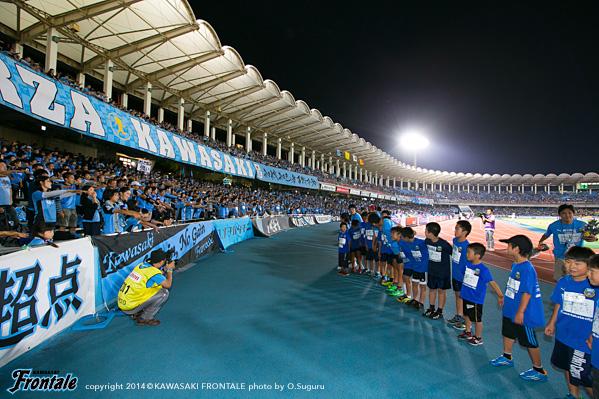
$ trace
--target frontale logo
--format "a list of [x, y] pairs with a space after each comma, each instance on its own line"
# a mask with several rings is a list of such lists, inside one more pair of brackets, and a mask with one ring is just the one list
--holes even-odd
[[64, 376], [60, 376], [54, 373], [51, 377], [47, 376], [43, 377], [36, 376], [30, 377], [32, 370], [30, 369], [15, 369], [11, 375], [14, 381], [14, 385], [10, 388], [6, 390], [12, 394], [18, 391], [24, 391], [61, 392], [72, 391], [76, 389], [78, 378], [69, 373]]
[[268, 234], [273, 233], [281, 230], [281, 228], [278, 220], [277, 219], [273, 219], [269, 221], [266, 227], [266, 230]]
[[122, 140], [128, 140], [131, 138], [131, 134], [127, 131], [118, 115], [115, 113], [110, 113], [108, 116], [110, 120], [110, 125], [113, 132], [118, 137]]

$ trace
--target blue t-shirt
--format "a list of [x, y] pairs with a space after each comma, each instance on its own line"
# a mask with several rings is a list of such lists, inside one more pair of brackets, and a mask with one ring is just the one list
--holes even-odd
[[358, 220], [362, 223], [363, 221], [362, 216], [357, 213], [356, 213], [350, 216], [350, 222], [354, 220]]
[[591, 356], [591, 363], [594, 367], [599, 369], [599, 309], [596, 307], [599, 306], [599, 301], [597, 301], [594, 316], [592, 327], [592, 332], [593, 338]]
[[350, 228], [347, 232], [348, 236], [349, 236], [351, 241], [350, 248], [353, 249], [359, 249], [360, 247], [361, 231], [359, 228], [355, 229], [354, 228]]
[[561, 220], [557, 220], [549, 225], [545, 234], [548, 237], [553, 235], [553, 243], [554, 247], [553, 252], [555, 258], [564, 258], [565, 253], [571, 246], [583, 246], [584, 243], [582, 239], [582, 235], [584, 230], [585, 222], [578, 220], [574, 220], [572, 224], [564, 225]]
[[0, 205], [12, 205], [11, 188], [12, 188], [10, 180], [8, 177], [0, 177]]
[[457, 238], [453, 238], [452, 261], [452, 278], [462, 283], [463, 279], [465, 270], [465, 263], [467, 259], [466, 255], [469, 242], [466, 240], [460, 243]]
[[416, 272], [422, 273], [426, 273], [428, 269], [429, 256], [427, 247], [424, 240], [418, 238], [414, 238], [414, 242], [410, 242], [406, 241], [406, 255], [409, 260], [411, 264], [411, 268]]
[[391, 253], [390, 245], [392, 240], [391, 239], [391, 228], [395, 226], [396, 222], [389, 218], [382, 218], [383, 222], [381, 238], [382, 243], [381, 246], [381, 253]]
[[425, 241], [428, 251], [429, 258], [428, 269], [429, 276], [432, 276], [442, 278], [449, 278], [451, 275], [451, 261], [452, 247], [448, 242], [441, 238], [440, 237], [436, 243], [427, 238]]
[[571, 348], [591, 354], [586, 342], [592, 331], [593, 323], [598, 291], [595, 287], [591, 286], [588, 279], [583, 280], [578, 282], [573, 280], [572, 276], [567, 276], [558, 280], [550, 300], [560, 306], [557, 317], [556, 326], [556, 339]]
[[37, 190], [32, 194], [32, 198], [35, 208], [35, 222], [42, 220], [49, 223], [56, 223], [57, 218], [55, 197], [43, 198], [44, 191]]
[[368, 225], [368, 223], [366, 222], [362, 222], [360, 223], [360, 227], [362, 238], [362, 243], [364, 246], [365, 242], [365, 231]]
[[[69, 209], [73, 210], [76, 209], [76, 200], [77, 198], [75, 194], [72, 195], [64, 198], [60, 198], [62, 208], [65, 209]], [[72, 190], [76, 189], [76, 188], [75, 184], [74, 184], [65, 189], [70, 190], [68, 189]]]
[[346, 233], [339, 233], [338, 240], [339, 253], [349, 253], [350, 247], [350, 237], [348, 233], [348, 231], [344, 232]]
[[537, 279], [537, 273], [530, 261], [525, 261], [519, 264], [513, 263], [506, 287], [503, 310], [503, 316], [509, 318], [515, 323], [514, 319], [520, 305], [523, 293], [529, 293], [531, 297], [524, 313], [524, 319], [523, 326], [528, 327], [536, 327], [545, 326], [545, 320], [540, 289]]
[[468, 261], [465, 262], [465, 271], [462, 288], [460, 292], [460, 297], [471, 302], [478, 304], [483, 305], [486, 293], [488, 283], [493, 280], [493, 279], [487, 267], [482, 263], [475, 265]]
[[365, 245], [367, 249], [373, 249], [373, 245], [375, 237], [375, 228], [367, 222], [364, 229], [365, 241]]
[[412, 264], [409, 257], [405, 254], [408, 252], [407, 242], [405, 240], [401, 239], [399, 242], [399, 254], [402, 259], [404, 265], [404, 269], [408, 269], [412, 270], [413, 269]]

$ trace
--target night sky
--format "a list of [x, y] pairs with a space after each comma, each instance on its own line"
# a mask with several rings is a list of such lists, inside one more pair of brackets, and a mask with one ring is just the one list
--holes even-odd
[[430, 147], [418, 155], [418, 166], [430, 169], [477, 173], [550, 173], [599, 172], [597, 144], [599, 129], [599, 1], [496, 2], [400, 1], [391, 2], [281, 1], [232, 2], [230, 6], [190, 0], [197, 18], [205, 20], [213, 26], [223, 45], [230, 45], [239, 52], [245, 63], [257, 67], [263, 78], [274, 80], [279, 86], [369, 142], [398, 159], [413, 163], [413, 155], [398, 146], [399, 135], [417, 129], [431, 141]]

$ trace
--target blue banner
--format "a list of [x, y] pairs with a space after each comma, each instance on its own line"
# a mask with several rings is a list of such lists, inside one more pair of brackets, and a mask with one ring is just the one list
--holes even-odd
[[153, 229], [141, 232], [113, 235], [92, 237], [92, 242], [98, 249], [100, 271], [102, 278], [102, 293], [105, 301], [110, 301], [116, 297], [123, 282], [134, 268], [140, 263], [149, 258], [152, 251], [159, 249], [166, 251], [173, 250], [173, 260], [177, 260], [177, 268], [184, 266], [209, 253], [218, 249], [219, 245], [213, 222], [202, 222], [163, 228], [157, 231]]
[[6, 106], [48, 123], [67, 128], [86, 135], [148, 153], [157, 156], [219, 172], [254, 179], [258, 173], [260, 179], [268, 182], [309, 188], [318, 188], [318, 181], [316, 177], [290, 172], [256, 163], [246, 159], [235, 157], [161, 129], [95, 98], [87, 95], [47, 76], [36, 72], [4, 54], [0, 52], [0, 103]]
[[217, 234], [223, 248], [225, 249], [234, 244], [254, 237], [252, 225], [250, 218], [246, 217], [247, 218], [218, 220], [214, 222]]

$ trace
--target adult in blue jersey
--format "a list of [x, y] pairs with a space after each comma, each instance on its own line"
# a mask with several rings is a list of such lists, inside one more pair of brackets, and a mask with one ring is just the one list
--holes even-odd
[[121, 209], [118, 206], [119, 194], [118, 190], [107, 189], [104, 195], [108, 198], [102, 207], [102, 215], [104, 222], [103, 234], [122, 233], [124, 230], [119, 221], [118, 215], [121, 214], [132, 216], [139, 219], [141, 216], [139, 212]]
[[12, 205], [12, 187], [10, 179], [8, 176], [15, 172], [23, 172], [20, 170], [14, 170], [8, 171], [7, 166], [5, 162], [0, 162], [0, 205], [8, 215], [13, 222], [15, 229], [19, 222], [18, 217], [14, 208]]
[[359, 213], [357, 213], [357, 208], [355, 204], [350, 204], [349, 206], [350, 218], [350, 222], [354, 220], [358, 220], [361, 224], [363, 221], [363, 220]]
[[[64, 217], [58, 219], [59, 231], [65, 231], [68, 226], [70, 233], [75, 233], [77, 225], [76, 200], [77, 199], [76, 195], [60, 198], [62, 210]], [[63, 189], [76, 190], [75, 177], [71, 172], [63, 174], [64, 183], [62, 185]]]
[[100, 203], [97, 197], [97, 193], [91, 185], [87, 185], [83, 187], [81, 198], [81, 209], [83, 217], [83, 227], [85, 235], [93, 236], [94, 235], [101, 235], [101, 230]]
[[558, 214], [560, 219], [552, 223], [548, 226], [547, 230], [540, 239], [538, 245], [540, 246], [545, 240], [553, 235], [553, 243], [554, 247], [553, 252], [555, 260], [554, 263], [554, 272], [553, 277], [556, 281], [568, 274], [565, 265], [564, 257], [567, 250], [574, 246], [583, 246], [585, 241], [592, 242], [597, 241], [596, 235], [585, 235], [584, 230], [586, 223], [582, 221], [574, 219], [575, 211], [574, 206], [570, 204], [563, 204], [558, 207]]
[[35, 209], [35, 213], [34, 224], [39, 222], [56, 223], [57, 219], [57, 202], [59, 202], [59, 195], [56, 191], [50, 192], [52, 184], [49, 176], [45, 175], [38, 178], [35, 183], [35, 190], [32, 195], [32, 199]]

